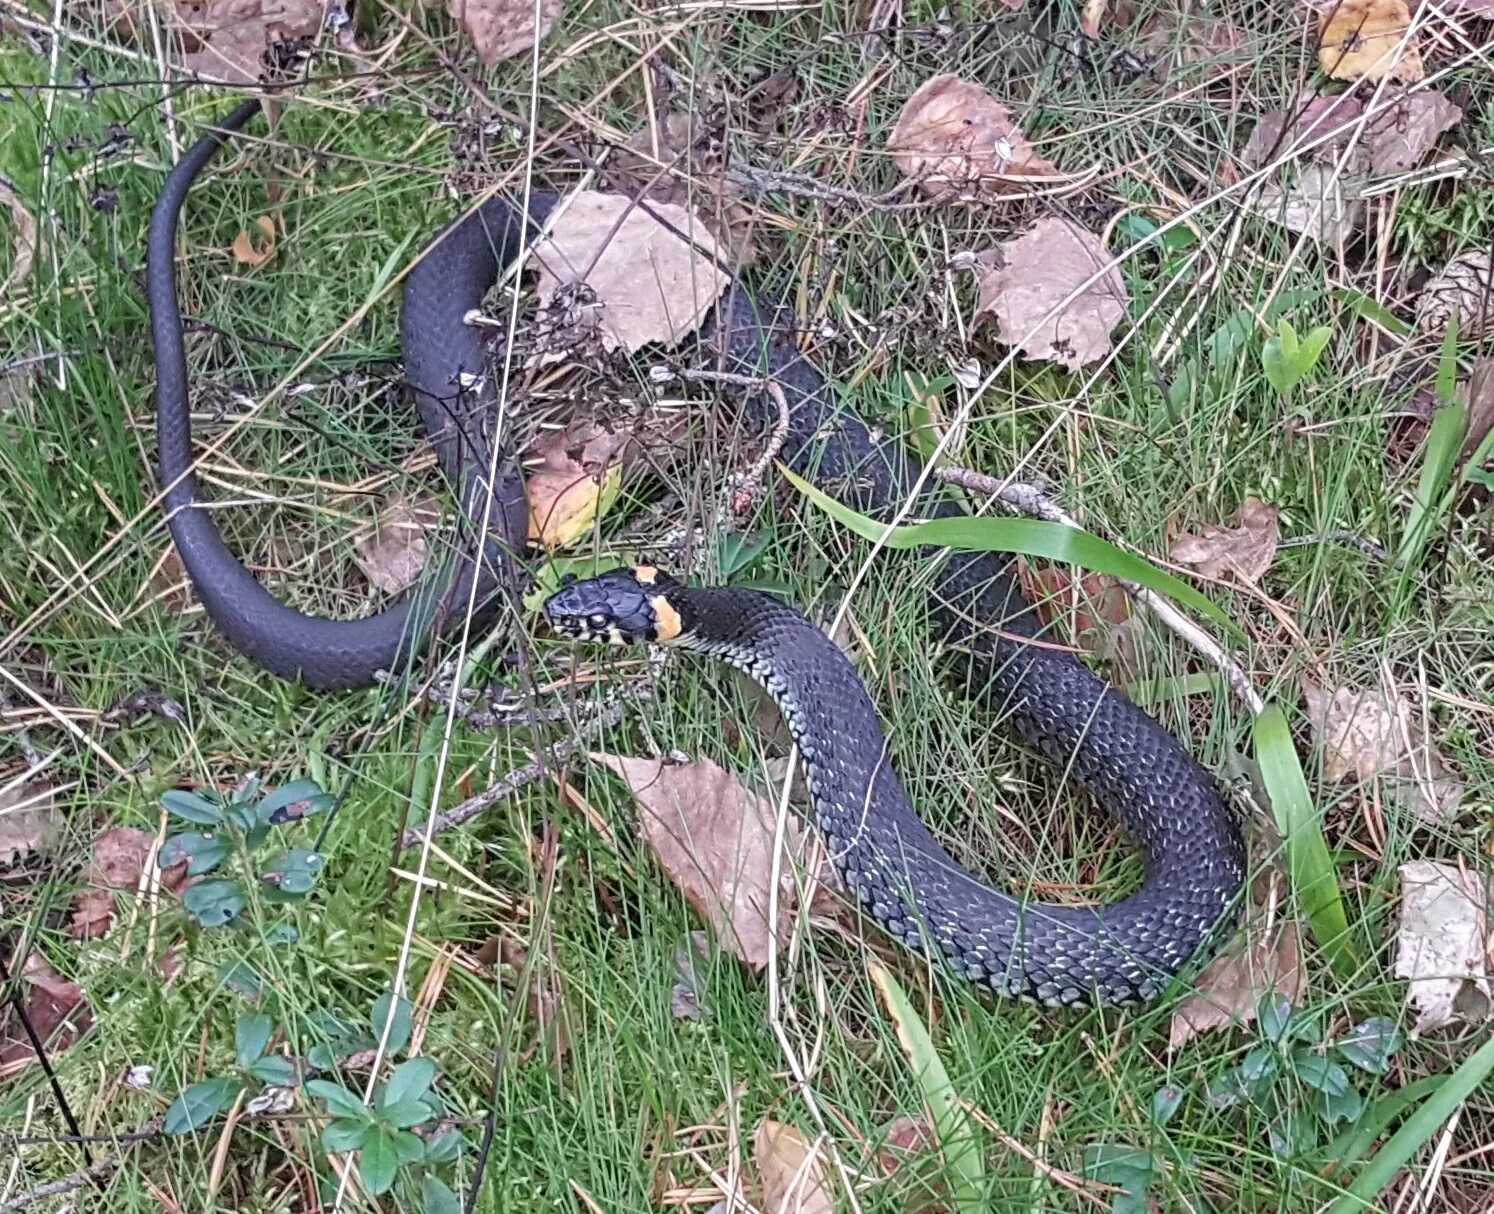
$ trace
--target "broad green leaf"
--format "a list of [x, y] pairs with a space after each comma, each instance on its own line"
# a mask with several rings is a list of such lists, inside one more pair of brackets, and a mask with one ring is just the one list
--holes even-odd
[[240, 1016], [236, 1024], [235, 1043], [236, 1062], [239, 1067], [246, 1068], [262, 1056], [273, 1032], [273, 1022], [270, 1016], [263, 1013], [255, 1012]]
[[920, 1017], [890, 971], [878, 963], [871, 964], [871, 975], [893, 1020], [900, 1043], [908, 1057], [940, 1141], [949, 1175], [948, 1182], [954, 1204], [963, 1214], [974, 1214], [985, 1209], [985, 1174], [982, 1142], [966, 1113]]
[[424, 1141], [418, 1136], [405, 1130], [401, 1130], [393, 1134], [392, 1141], [397, 1160], [401, 1165], [420, 1161], [424, 1158], [425, 1150]]
[[1336, 1046], [1340, 1056], [1351, 1065], [1371, 1074], [1384, 1074], [1390, 1059], [1402, 1044], [1400, 1030], [1393, 1021], [1382, 1017], [1372, 1017], [1355, 1026]]
[[428, 1174], [422, 1179], [421, 1202], [424, 1214], [462, 1214], [462, 1204], [457, 1195], [440, 1178]]
[[1165, 1126], [1172, 1118], [1181, 1104], [1184, 1097], [1184, 1089], [1176, 1084], [1165, 1084], [1154, 1093], [1151, 1110], [1151, 1117], [1154, 1124], [1160, 1127]]
[[1298, 362], [1303, 376], [1315, 367], [1332, 334], [1331, 328], [1327, 326], [1317, 326], [1302, 341], [1298, 356]]
[[454, 1128], [449, 1128], [435, 1135], [426, 1141], [425, 1156], [428, 1162], [438, 1163], [449, 1162], [456, 1159], [467, 1144], [459, 1131]]
[[411, 1004], [407, 997], [400, 996], [396, 1002], [392, 992], [385, 991], [375, 1002], [372, 1020], [372, 1033], [376, 1042], [381, 1040], [387, 1023], [389, 1027], [389, 1034], [386, 1048], [388, 1053], [397, 1053], [409, 1042], [412, 1030]]
[[1292, 884], [1306, 911], [1316, 941], [1328, 957], [1336, 975], [1346, 980], [1353, 971], [1354, 957], [1336, 873], [1305, 778], [1292, 743], [1285, 716], [1276, 704], [1268, 704], [1253, 724], [1254, 749], [1277, 828], [1284, 842]]
[[248, 1067], [249, 1073], [262, 1082], [272, 1086], [285, 1087], [294, 1084], [297, 1074], [294, 1062], [289, 1058], [279, 1055], [268, 1055], [258, 1059]]
[[199, 1081], [182, 1092], [167, 1110], [163, 1123], [163, 1129], [167, 1134], [179, 1135], [191, 1132], [212, 1120], [218, 1114], [230, 1107], [244, 1087], [237, 1077], [226, 1076]]
[[334, 798], [322, 790], [314, 780], [304, 779], [282, 786], [265, 798], [257, 808], [261, 821], [273, 824], [297, 820], [322, 812], [330, 806]]
[[1347, 1073], [1339, 1064], [1324, 1056], [1305, 1050], [1296, 1050], [1292, 1056], [1292, 1068], [1297, 1079], [1307, 1086], [1331, 1096], [1340, 1097], [1351, 1089]]
[[1263, 1037], [1276, 1044], [1285, 1038], [1292, 1014], [1292, 1005], [1290, 999], [1278, 992], [1272, 992], [1260, 1001], [1257, 1010], [1257, 1018]]
[[223, 819], [223, 810], [221, 806], [196, 793], [178, 789], [169, 791], [162, 795], [161, 804], [174, 816], [202, 825], [219, 825]]
[[182, 895], [183, 906], [193, 918], [207, 928], [223, 927], [242, 911], [247, 904], [247, 900], [244, 889], [237, 880], [220, 878], [200, 882], [187, 888]]
[[375, 1196], [384, 1194], [392, 1187], [399, 1164], [399, 1158], [393, 1132], [379, 1127], [372, 1127], [366, 1136], [359, 1158], [359, 1170], [365, 1187]]
[[371, 1121], [373, 1113], [363, 1102], [360, 1096], [339, 1084], [327, 1080], [313, 1079], [306, 1082], [304, 1086], [307, 1093], [323, 1101], [334, 1116], [345, 1117], [363, 1122]]
[[197, 876], [213, 871], [232, 853], [231, 841], [220, 832], [187, 832], [170, 836], [160, 851], [160, 864], [164, 869], [185, 861], [188, 875]]
[[406, 1060], [394, 1068], [384, 1088], [381, 1102], [386, 1105], [418, 1100], [426, 1094], [435, 1078], [437, 1067], [428, 1057], [419, 1057]]
[[304, 896], [314, 888], [324, 866], [324, 857], [319, 853], [311, 850], [298, 848], [283, 852], [273, 860], [263, 873], [261, 880], [274, 891], [293, 897]]
[[1136, 582], [1187, 605], [1204, 614], [1238, 638], [1243, 635], [1222, 610], [1190, 586], [1147, 561], [1083, 530], [1038, 519], [964, 516], [937, 519], [892, 529], [839, 503], [781, 464], [780, 471], [797, 489], [837, 521], [864, 538], [879, 541], [887, 531], [886, 546], [890, 548], [945, 547], [963, 551], [995, 551], [1047, 558]]
[[1356, 1123], [1363, 1113], [1364, 1101], [1360, 1094], [1352, 1087], [1347, 1087], [1343, 1093], [1333, 1094], [1323, 1091], [1317, 1093], [1315, 1102], [1319, 1116], [1330, 1129], [1340, 1122]]
[[331, 1122], [323, 1129], [321, 1137], [324, 1148], [330, 1153], [343, 1153], [359, 1149], [373, 1130], [370, 1124], [348, 1119], [339, 1119]]
[[411, 1099], [398, 1101], [380, 1106], [378, 1113], [379, 1117], [388, 1124], [397, 1128], [404, 1129], [432, 1120], [433, 1114], [429, 1106], [423, 1100]]

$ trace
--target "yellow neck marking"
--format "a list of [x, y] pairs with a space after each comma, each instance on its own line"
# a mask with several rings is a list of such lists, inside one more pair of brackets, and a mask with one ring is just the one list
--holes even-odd
[[679, 612], [669, 601], [665, 594], [654, 595], [650, 600], [656, 619], [655, 629], [657, 641], [665, 642], [678, 638], [683, 630], [683, 623]]
[[649, 585], [655, 584], [658, 572], [657, 568], [651, 565], [640, 565], [635, 567], [634, 571], [634, 575], [639, 582]]

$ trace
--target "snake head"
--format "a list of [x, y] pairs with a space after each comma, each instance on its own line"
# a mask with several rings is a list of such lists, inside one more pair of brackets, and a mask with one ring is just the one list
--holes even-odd
[[644, 565], [617, 570], [565, 585], [545, 601], [543, 609], [551, 628], [562, 637], [583, 641], [603, 641], [612, 645], [640, 644], [675, 641], [686, 631], [680, 608], [670, 600], [670, 591], [681, 586], [678, 581], [652, 566]]

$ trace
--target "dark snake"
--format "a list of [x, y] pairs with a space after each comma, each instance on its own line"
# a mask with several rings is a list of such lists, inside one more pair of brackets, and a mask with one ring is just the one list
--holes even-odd
[[[552, 628], [563, 636], [674, 640], [740, 667], [764, 685], [780, 706], [805, 763], [815, 819], [848, 890], [889, 934], [920, 955], [941, 955], [955, 971], [1000, 993], [1053, 1005], [1138, 1003], [1161, 995], [1181, 968], [1235, 921], [1246, 862], [1241, 833], [1216, 783], [1173, 736], [1062, 648], [1035, 644], [1040, 626], [999, 554], [940, 552], [928, 604], [933, 638], [946, 651], [964, 694], [988, 699], [1016, 737], [1070, 776], [1123, 826], [1142, 854], [1144, 878], [1135, 891], [1107, 905], [1056, 904], [1016, 897], [985, 885], [953, 858], [916, 814], [893, 768], [876, 707], [852, 666], [825, 634], [788, 606], [747, 589], [686, 586], [654, 571], [614, 571], [564, 588], [545, 605]], [[222, 143], [260, 108], [251, 100], [194, 145], [168, 177], [150, 224], [147, 281], [157, 373], [159, 470], [172, 539], [208, 616], [234, 649], [281, 677], [324, 689], [361, 687], [406, 663], [461, 622], [473, 598], [475, 630], [512, 602], [527, 536], [527, 506], [518, 460], [507, 444], [493, 452], [497, 396], [478, 329], [464, 322], [526, 242], [533, 243], [559, 195], [534, 191], [525, 210], [499, 195], [442, 229], [409, 273], [403, 288], [401, 332], [405, 372], [424, 426], [471, 527], [426, 594], [416, 595], [366, 619], [334, 620], [302, 614], [273, 598], [226, 545], [200, 495], [193, 468], [187, 372], [173, 262], [177, 219], [190, 185]], [[857, 509], [882, 519], [913, 490], [921, 469], [895, 440], [873, 436], [734, 279], [697, 336], [726, 371], [775, 379], [790, 405], [782, 461]], [[962, 509], [931, 478], [913, 506], [922, 518], [957, 515]], [[738, 393], [765, 427], [778, 419], [778, 407], [763, 391]], [[489, 466], [497, 468], [487, 515]]]

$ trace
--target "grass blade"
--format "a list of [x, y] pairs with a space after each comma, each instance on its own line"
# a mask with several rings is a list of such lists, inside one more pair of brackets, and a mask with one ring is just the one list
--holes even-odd
[[1456, 321], [1449, 324], [1438, 367], [1436, 394], [1441, 405], [1435, 413], [1425, 444], [1421, 474], [1407, 524], [1396, 559], [1402, 570], [1402, 590], [1409, 571], [1419, 558], [1431, 531], [1451, 500], [1452, 477], [1466, 434], [1466, 407], [1455, 396], [1456, 362]]
[[1253, 744], [1278, 831], [1284, 839], [1291, 881], [1305, 909], [1316, 941], [1328, 957], [1333, 970], [1342, 980], [1350, 977], [1355, 962], [1334, 864], [1321, 830], [1320, 820], [1292, 741], [1286, 719], [1278, 705], [1268, 704], [1253, 724]]
[[1346, 1192], [1329, 1208], [1329, 1214], [1349, 1214], [1369, 1208], [1370, 1204], [1420, 1149], [1430, 1140], [1453, 1113], [1485, 1080], [1494, 1069], [1494, 1037], [1490, 1039], [1449, 1074], [1435, 1093], [1428, 1097], [1374, 1156]]
[[912, 1065], [914, 1075], [930, 1111], [943, 1151], [952, 1198], [957, 1209], [972, 1214], [984, 1210], [985, 1170], [980, 1137], [970, 1122], [922, 1021], [892, 974], [883, 966], [872, 962], [871, 975], [894, 1022], [898, 1037]]
[[[1039, 519], [967, 516], [938, 519], [893, 528], [886, 540], [887, 548], [909, 549], [921, 546], [946, 547], [964, 551], [1006, 552], [1064, 562], [1139, 584], [1190, 606], [1242, 640], [1241, 632], [1218, 606], [1186, 583], [1143, 559], [1081, 529]], [[842, 525], [869, 540], [879, 540], [887, 526], [840, 503], [788, 469], [779, 466], [786, 478], [802, 493]]]

